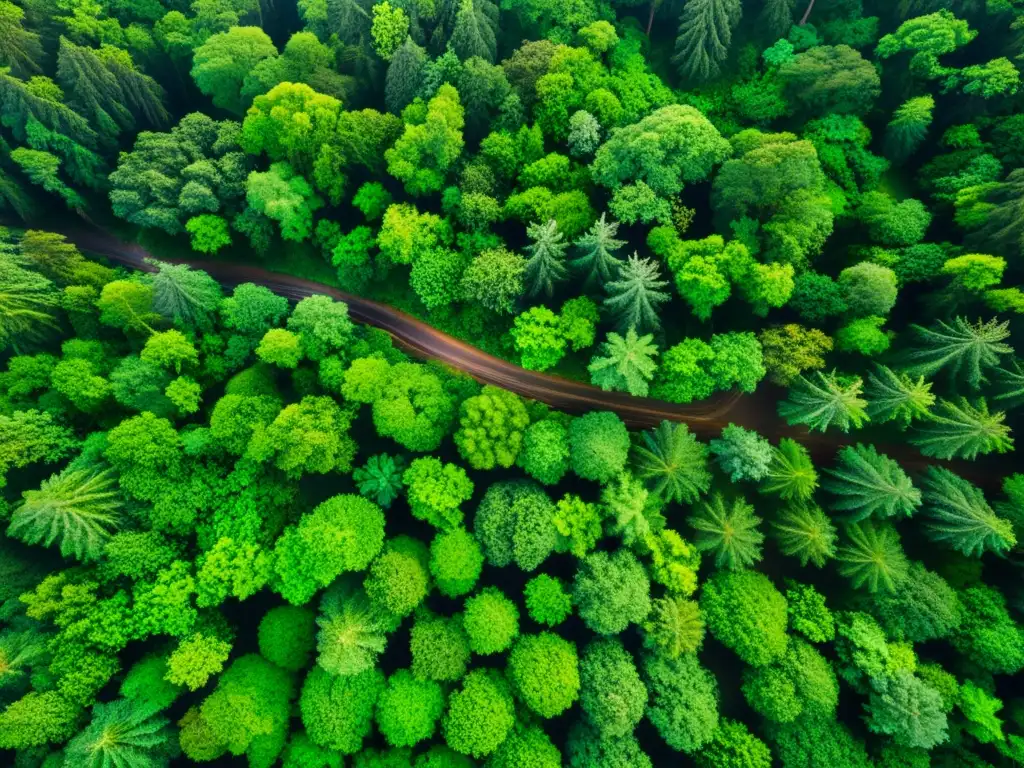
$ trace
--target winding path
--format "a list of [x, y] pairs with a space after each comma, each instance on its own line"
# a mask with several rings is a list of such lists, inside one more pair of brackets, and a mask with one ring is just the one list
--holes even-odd
[[[282, 296], [295, 300], [322, 293], [347, 304], [352, 319], [387, 331], [403, 348], [420, 357], [440, 360], [486, 384], [492, 384], [573, 414], [602, 409], [617, 413], [629, 427], [650, 428], [665, 420], [685, 423], [704, 440], [715, 437], [730, 422], [775, 438], [791, 437], [800, 441], [818, 461], [831, 462], [839, 448], [858, 441], [875, 442], [866, 433], [854, 438], [846, 435], [812, 433], [802, 426], [790, 426], [776, 414], [776, 403], [783, 395], [782, 389], [763, 383], [755, 394], [724, 393], [696, 404], [683, 405], [616, 392], [607, 392], [591, 385], [526, 369], [496, 357], [451, 336], [396, 308], [319, 283], [253, 266], [222, 262], [164, 259], [172, 263], [181, 263], [205, 271], [226, 287], [251, 282], [263, 285]], [[1013, 472], [1013, 462], [990, 456], [984, 463], [927, 459], [906, 443], [877, 444], [879, 450], [897, 459], [908, 468], [919, 470], [930, 464], [941, 464], [984, 487], [996, 491], [1004, 474]], [[62, 232], [81, 249], [137, 270], [154, 271], [146, 260], [154, 257], [140, 245], [128, 243], [105, 231], [76, 229]]]

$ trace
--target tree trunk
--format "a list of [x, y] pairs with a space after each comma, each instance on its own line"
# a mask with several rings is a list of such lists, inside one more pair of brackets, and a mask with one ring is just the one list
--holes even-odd
[[649, 17], [646, 30], [646, 33], [648, 37], [650, 36], [654, 18], [656, 10], [658, 4], [658, 0], [651, 0], [650, 7]]
[[807, 23], [812, 11], [815, 4], [816, 0], [810, 0], [805, 12], [800, 22], [799, 21], [799, 26], [803, 26]]

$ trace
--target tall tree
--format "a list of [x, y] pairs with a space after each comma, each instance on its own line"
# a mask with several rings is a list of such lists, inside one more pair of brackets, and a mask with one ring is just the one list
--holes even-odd
[[462, 61], [477, 55], [489, 62], [494, 62], [497, 54], [497, 8], [487, 0], [459, 0], [449, 44]]
[[869, 522], [851, 524], [846, 529], [846, 542], [836, 553], [840, 573], [850, 579], [855, 588], [865, 587], [872, 593], [881, 590], [892, 592], [908, 577], [909, 564], [896, 531], [891, 525], [876, 526]]
[[1010, 434], [1010, 427], [1004, 423], [1006, 414], [999, 412], [990, 412], [984, 397], [973, 402], [961, 397], [958, 402], [942, 400], [926, 422], [922, 423], [910, 438], [910, 442], [918, 447], [924, 455], [943, 459], [960, 458], [974, 460], [979, 453], [983, 455], [993, 452], [1004, 453], [1013, 448], [1014, 441]]
[[935, 102], [933, 96], [928, 95], [909, 99], [894, 112], [892, 120], [889, 122], [885, 140], [885, 150], [887, 157], [896, 162], [902, 162], [912, 155], [925, 139], [932, 121]]
[[868, 400], [867, 415], [875, 423], [896, 422], [903, 430], [915, 419], [929, 419], [930, 409], [935, 403], [935, 396], [931, 391], [931, 383], [925, 381], [921, 375], [916, 380], [905, 374], [898, 374], [884, 365], [877, 365], [875, 371], [869, 374], [864, 397]]
[[1001, 355], [1012, 354], [1013, 348], [1004, 342], [1010, 335], [1008, 322], [1000, 322], [995, 319], [973, 323], [961, 317], [956, 317], [951, 324], [941, 320], [929, 328], [912, 325], [916, 343], [907, 353], [905, 372], [911, 376], [918, 375], [928, 377], [944, 371], [954, 380], [962, 379], [974, 389], [986, 382], [985, 370], [999, 366]]
[[851, 426], [858, 429], [868, 418], [865, 411], [866, 401], [860, 397], [862, 383], [859, 377], [839, 377], [835, 371], [828, 374], [817, 371], [811, 380], [800, 375], [790, 389], [788, 399], [779, 404], [779, 413], [790, 424], [805, 424], [812, 430], [825, 431], [832, 425], [847, 433]]
[[527, 234], [533, 242], [525, 248], [530, 255], [527, 261], [524, 276], [524, 282], [528, 293], [533, 296], [543, 293], [549, 297], [553, 295], [555, 283], [566, 280], [565, 251], [569, 244], [565, 242], [563, 234], [558, 231], [557, 223], [553, 218], [545, 223], [534, 223], [527, 228]]
[[632, 467], [636, 476], [650, 485], [654, 493], [666, 501], [678, 503], [692, 503], [710, 488], [711, 477], [708, 467], [708, 448], [698, 441], [685, 424], [663, 421], [655, 429], [644, 432], [633, 449]]
[[425, 50], [414, 41], [410, 35], [392, 56], [386, 75], [384, 96], [387, 109], [394, 114], [398, 114], [417, 96], [422, 83], [424, 71], [428, 60]]
[[715, 493], [709, 501], [703, 503], [697, 513], [690, 516], [689, 523], [696, 531], [695, 544], [700, 550], [714, 553], [716, 567], [736, 570], [754, 565], [761, 560], [764, 535], [757, 529], [762, 520], [754, 514], [754, 507], [741, 498], [737, 498], [728, 503], [720, 493]]
[[585, 274], [587, 284], [595, 283], [602, 285], [617, 275], [623, 262], [614, 255], [626, 242], [616, 239], [619, 223], [606, 221], [606, 214], [602, 213], [600, 219], [593, 224], [589, 230], [578, 238], [574, 245], [579, 249], [579, 256], [571, 260], [570, 264], [573, 269]]
[[95, 705], [89, 725], [70, 741], [65, 751], [68, 763], [83, 766], [108, 766], [131, 765], [155, 768], [168, 765], [170, 759], [178, 755], [177, 732], [170, 727], [169, 720], [159, 714], [157, 708], [150, 704], [123, 698]]
[[763, 5], [757, 26], [764, 29], [768, 38], [773, 41], [786, 36], [793, 24], [793, 0], [763, 0]]
[[202, 330], [212, 328], [215, 313], [219, 306], [222, 298], [222, 292], [219, 284], [205, 272], [194, 270], [183, 264], [173, 265], [162, 262], [155, 262], [157, 272], [152, 276], [153, 298], [153, 309], [176, 325], [182, 325]]
[[642, 397], [647, 395], [649, 382], [658, 366], [654, 359], [657, 354], [657, 347], [653, 342], [653, 337], [650, 333], [641, 337], [632, 326], [624, 337], [614, 332], [609, 333], [607, 341], [600, 346], [604, 356], [595, 356], [588, 367], [592, 383], [606, 391], [625, 391], [632, 395]]
[[829, 517], [817, 506], [803, 504], [785, 508], [777, 519], [772, 522], [772, 532], [783, 554], [799, 559], [804, 568], [809, 562], [819, 568], [835, 556], [836, 550], [835, 544], [837, 537], [836, 531]]
[[0, 64], [9, 67], [15, 75], [26, 78], [41, 73], [44, 51], [39, 35], [24, 28], [24, 11], [20, 8], [7, 0], [1, 0], [0, 5]]
[[923, 480], [925, 511], [930, 519], [925, 530], [932, 539], [949, 543], [952, 548], [968, 556], [978, 556], [987, 551], [1002, 553], [1012, 548], [1016, 543], [1012, 522], [999, 517], [988, 504], [983, 494], [977, 487], [945, 468], [931, 466], [927, 469]]
[[806, 449], [798, 441], [784, 437], [774, 449], [769, 473], [761, 487], [761, 491], [778, 494], [783, 500], [803, 502], [809, 501], [818, 485], [818, 476], [813, 463]]
[[878, 453], [874, 446], [857, 444], [842, 449], [839, 454], [839, 465], [836, 469], [827, 470], [829, 477], [823, 485], [824, 489], [838, 498], [832, 503], [832, 509], [847, 513], [849, 522], [859, 522], [870, 517], [883, 518], [911, 516], [921, 504], [921, 494], [897, 462], [885, 455]]
[[36, 340], [48, 330], [57, 327], [57, 313], [59, 298], [56, 287], [52, 282], [36, 272], [25, 269], [18, 263], [13, 255], [0, 250], [0, 351], [10, 346], [16, 351]]
[[191, 74], [200, 90], [211, 97], [215, 105], [242, 117], [249, 99], [241, 94], [247, 77], [260, 61], [278, 56], [277, 48], [267, 34], [258, 27], [233, 27], [227, 31], [214, 34], [195, 50]]
[[96, 50], [76, 45], [62, 36], [58, 53], [57, 79], [68, 95], [70, 103], [81, 113], [91, 118], [102, 132], [112, 139], [121, 131], [133, 129], [140, 118], [153, 127], [161, 127], [169, 120], [169, 114], [164, 104], [165, 96], [163, 89], [155, 80], [136, 69], [128, 53], [110, 46]]
[[7, 533], [31, 544], [41, 543], [48, 547], [57, 541], [62, 554], [81, 560], [97, 560], [102, 554], [105, 543], [118, 524], [121, 504], [116, 488], [116, 480], [110, 471], [92, 471], [85, 469], [67, 470], [44, 481], [38, 490], [26, 491], [22, 502], [15, 510]]
[[704, 82], [719, 75], [722, 64], [728, 55], [732, 39], [732, 32], [741, 19], [742, 11], [740, 0], [687, 0], [681, 17], [673, 60], [682, 76]]
[[617, 280], [608, 282], [605, 287], [609, 295], [604, 301], [604, 305], [615, 314], [619, 325], [625, 329], [632, 327], [641, 330], [658, 330], [661, 324], [656, 308], [669, 299], [670, 295], [662, 289], [668, 286], [668, 282], [662, 279], [657, 262], [648, 258], [641, 259], [635, 252], [620, 269]]

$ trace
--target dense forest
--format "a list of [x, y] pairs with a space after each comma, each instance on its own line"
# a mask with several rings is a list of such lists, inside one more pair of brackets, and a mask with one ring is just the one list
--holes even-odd
[[[21, 768], [165, 768], [206, 763], [264, 768], [870, 768], [1000, 768], [1024, 764], [1024, 465], [1015, 459], [1013, 434], [1024, 416], [1024, 192], [1024, 0], [158, 0], [0, 0], [0, 764]], [[221, 264], [257, 266], [389, 305], [521, 368], [589, 384], [608, 407], [568, 413], [471, 377], [443, 360], [417, 358], [383, 330], [354, 322], [345, 303], [323, 293], [292, 301], [258, 281], [223, 285], [211, 276]], [[608, 393], [681, 405], [726, 401], [721, 424], [625, 420]], [[141, 245], [152, 258], [137, 271], [97, 253], [98, 238]]]

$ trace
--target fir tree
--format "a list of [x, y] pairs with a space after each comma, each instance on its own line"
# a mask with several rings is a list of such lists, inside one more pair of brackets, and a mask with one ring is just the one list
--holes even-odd
[[[494, 62], [497, 50], [497, 9], [485, 0], [460, 0], [449, 44], [462, 61], [477, 56], [489, 62]], [[489, 15], [488, 10], [493, 10]]]
[[927, 419], [930, 415], [930, 409], [935, 401], [935, 396], [931, 391], [931, 384], [919, 376], [916, 380], [905, 374], [898, 374], [885, 366], [877, 365], [875, 371], [869, 375], [864, 396], [868, 400], [867, 413], [871, 421], [879, 423], [895, 422], [904, 429], [915, 419]]
[[918, 342], [906, 355], [907, 368], [905, 372], [909, 375], [931, 377], [943, 370], [954, 380], [963, 380], [975, 390], [987, 381], [984, 370], [999, 366], [1001, 356], [1012, 353], [1014, 349], [1003, 342], [1010, 336], [1008, 322], [1000, 322], [994, 319], [984, 322], [971, 323], [959, 316], [950, 324], [940, 320], [931, 329], [915, 325], [911, 326]]
[[978, 488], [947, 469], [933, 466], [927, 468], [923, 481], [924, 509], [929, 518], [925, 531], [934, 540], [948, 543], [954, 549], [968, 556], [979, 556], [986, 551], [1001, 553], [1008, 551], [1015, 546], [1016, 540], [1011, 522], [1001, 518], [991, 508]]
[[742, 16], [741, 0], [688, 0], [683, 9], [672, 59], [683, 77], [700, 81], [712, 79], [719, 74], [722, 62], [727, 58], [732, 38], [732, 32]]
[[832, 425], [847, 433], [852, 426], [859, 429], [868, 419], [865, 409], [867, 403], [861, 396], [862, 380], [858, 377], [839, 377], [834, 370], [829, 375], [816, 370], [812, 380], [800, 375], [789, 390], [789, 398], [779, 404], [779, 413], [790, 424], [805, 424], [812, 430], [825, 431]]
[[566, 278], [565, 253], [568, 243], [563, 241], [563, 236], [558, 230], [556, 221], [552, 219], [545, 224], [537, 223], [527, 227], [527, 234], [533, 242], [525, 248], [531, 254], [526, 263], [524, 281], [528, 293], [533, 296], [543, 293], [549, 297], [553, 295], [555, 282], [562, 282]]
[[835, 556], [836, 531], [829, 518], [819, 507], [811, 505], [797, 505], [785, 508], [777, 520], [772, 523], [772, 531], [783, 554], [799, 559], [802, 566], [806, 567], [809, 562], [820, 568], [830, 559]]
[[66, 764], [90, 768], [103, 768], [118, 766], [129, 766], [141, 768], [165, 768], [178, 751], [177, 739], [166, 718], [160, 716], [154, 706], [127, 699], [118, 699], [108, 703], [99, 703], [94, 706], [90, 724], [70, 741], [65, 751]]
[[909, 99], [896, 110], [888, 126], [885, 141], [885, 155], [895, 162], [902, 162], [911, 156], [925, 139], [932, 121], [935, 102], [933, 96], [928, 95]]
[[715, 493], [708, 502], [702, 504], [700, 510], [689, 518], [689, 523], [696, 531], [695, 544], [699, 550], [713, 552], [715, 556], [715, 565], [720, 568], [739, 569], [753, 565], [761, 560], [764, 535], [757, 529], [762, 520], [754, 514], [754, 508], [743, 499], [738, 498], [727, 504], [721, 494]]
[[385, 103], [389, 112], [399, 114], [416, 97], [420, 90], [426, 65], [428, 60], [425, 50], [414, 42], [412, 37], [408, 37], [393, 55], [388, 66], [384, 91]]
[[668, 285], [668, 281], [662, 280], [657, 262], [647, 258], [641, 259], [635, 252], [620, 269], [617, 279], [606, 283], [605, 288], [609, 295], [603, 303], [614, 313], [620, 327], [626, 329], [633, 327], [639, 331], [658, 330], [661, 325], [657, 307], [669, 299], [670, 295], [663, 290]]
[[809, 501], [818, 485], [818, 476], [813, 463], [806, 449], [798, 442], [789, 438], [783, 438], [773, 452], [771, 465], [768, 476], [760, 487], [762, 491], [776, 494], [786, 501]]
[[207, 330], [212, 328], [216, 312], [222, 298], [222, 292], [219, 284], [205, 272], [194, 270], [184, 264], [174, 265], [161, 262], [152, 262], [158, 269], [152, 278], [153, 296], [153, 309], [158, 313], [176, 325], [183, 325], [200, 330]]
[[1013, 358], [1007, 367], [997, 369], [994, 373], [995, 382], [999, 389], [994, 399], [1008, 408], [1012, 408], [1024, 403], [1024, 367], [1019, 359]]
[[47, 547], [58, 541], [61, 554], [84, 561], [97, 559], [102, 555], [104, 546], [119, 522], [119, 511], [121, 504], [112, 470], [68, 469], [43, 481], [38, 490], [26, 491], [21, 504], [15, 508], [7, 533], [31, 544], [43, 543]]
[[839, 467], [826, 471], [830, 477], [824, 484], [824, 489], [837, 497], [831, 506], [834, 510], [848, 513], [848, 522], [859, 522], [869, 517], [884, 518], [910, 516], [921, 503], [921, 494], [896, 461], [880, 453], [872, 445], [859, 445], [843, 448], [839, 454]]
[[319, 628], [317, 635], [318, 665], [332, 675], [343, 676], [352, 676], [374, 667], [380, 654], [384, 652], [387, 641], [385, 620], [371, 604], [363, 588], [355, 584], [342, 579], [325, 592], [320, 604], [320, 613], [316, 621]]
[[1010, 435], [1010, 428], [1004, 424], [1005, 414], [1001, 412], [990, 413], [985, 398], [978, 398], [973, 404], [965, 398], [960, 398], [959, 402], [941, 400], [936, 410], [928, 421], [922, 423], [910, 438], [910, 442], [919, 448], [924, 455], [943, 459], [960, 458], [972, 460], [979, 454], [984, 455], [993, 452], [1004, 453], [1013, 449], [1014, 440]]
[[632, 464], [635, 475], [651, 487], [652, 492], [668, 502], [681, 503], [692, 503], [709, 489], [711, 477], [708, 467], [708, 448], [689, 431], [687, 424], [662, 421], [657, 428], [642, 433], [633, 450]]
[[48, 331], [57, 327], [58, 292], [52, 282], [36, 272], [25, 269], [12, 254], [0, 252], [0, 351], [10, 346], [17, 352], [38, 339]]
[[27, 78], [42, 73], [42, 62], [44, 58], [44, 51], [39, 35], [23, 27], [24, 11], [16, 5], [6, 0], [1, 0], [0, 5], [0, 65], [10, 67], [12, 72], [19, 77]]
[[587, 232], [580, 236], [575, 244], [580, 254], [569, 262], [573, 269], [585, 275], [585, 280], [588, 285], [594, 283], [603, 285], [617, 275], [624, 263], [614, 255], [626, 242], [615, 238], [620, 223], [606, 221], [606, 214], [603, 213]]
[[651, 334], [639, 336], [634, 328], [630, 328], [624, 337], [614, 332], [609, 333], [608, 340], [600, 346], [604, 357], [595, 356], [588, 367], [592, 383], [606, 391], [624, 391], [634, 396], [642, 397], [648, 395], [648, 384], [657, 368], [655, 360], [658, 351]]
[[881, 590], [892, 592], [906, 579], [909, 568], [909, 563], [903, 551], [898, 533], [892, 526], [886, 525], [877, 527], [869, 522], [851, 524], [846, 529], [846, 542], [836, 553], [840, 573], [850, 579], [855, 588], [865, 587], [872, 593]]
[[786, 36], [793, 24], [793, 0], [765, 0], [758, 22], [758, 28], [765, 30], [768, 39], [777, 40]]

